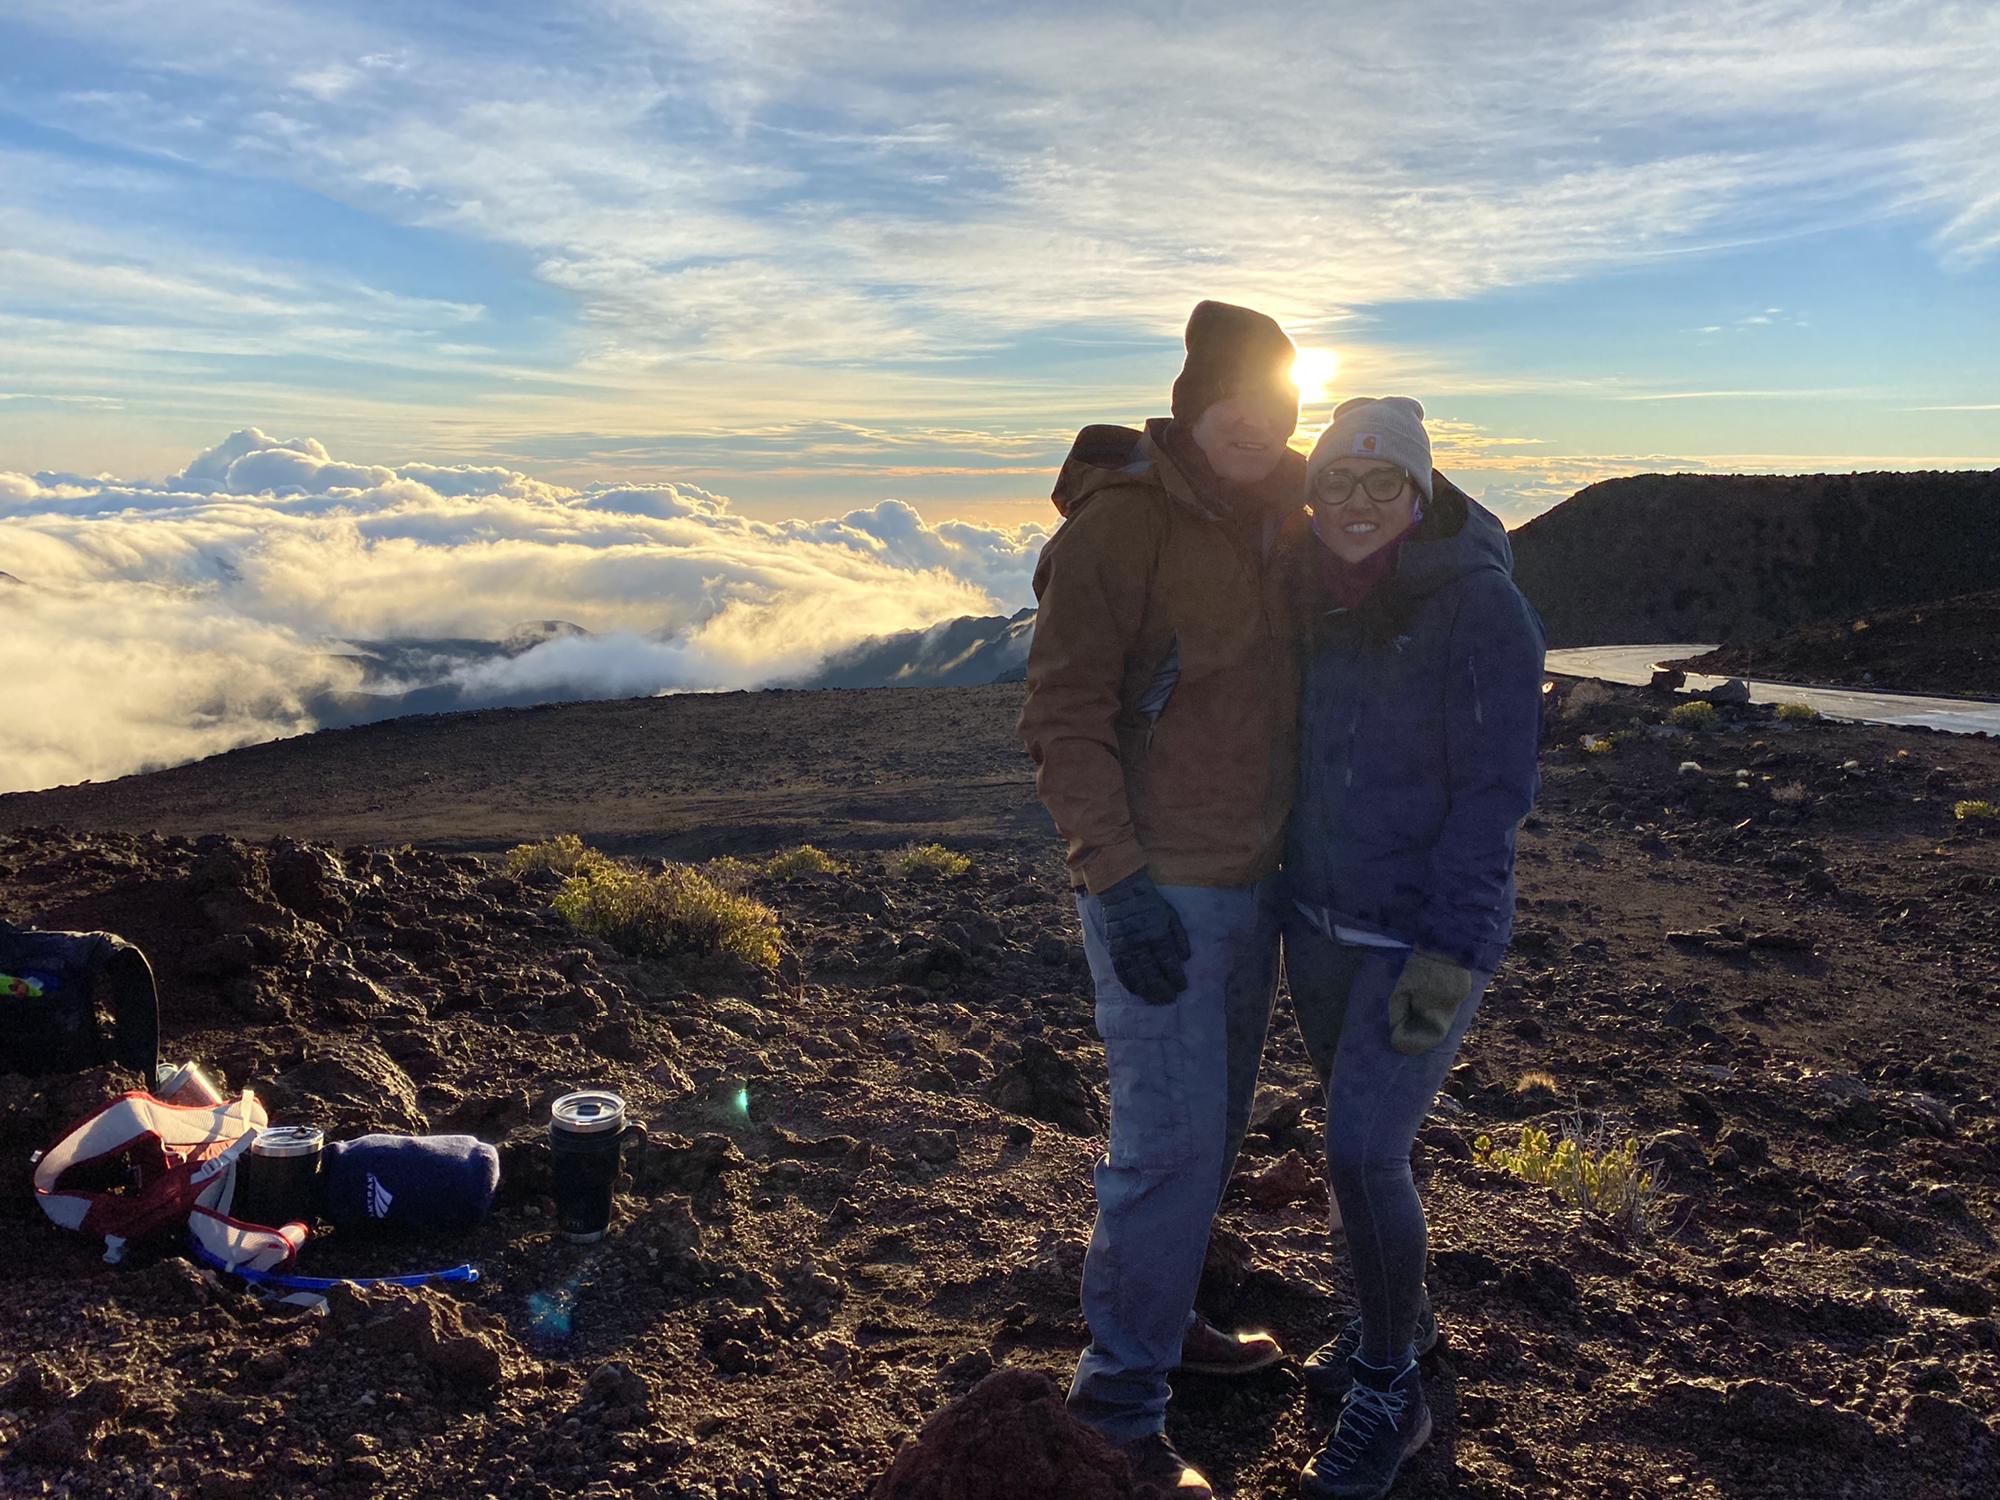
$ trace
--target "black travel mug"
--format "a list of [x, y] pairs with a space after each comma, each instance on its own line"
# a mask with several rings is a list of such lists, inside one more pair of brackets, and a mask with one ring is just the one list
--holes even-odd
[[310, 1223], [314, 1219], [318, 1203], [324, 1143], [323, 1131], [314, 1126], [284, 1126], [261, 1129], [238, 1164], [236, 1189], [229, 1217], [270, 1227], [296, 1222]]
[[565, 1238], [574, 1243], [595, 1243], [603, 1237], [610, 1221], [614, 1183], [621, 1169], [621, 1148], [627, 1139], [644, 1138], [643, 1127], [627, 1121], [622, 1097], [610, 1091], [586, 1090], [563, 1095], [551, 1107], [550, 1135], [553, 1187], [558, 1226]]

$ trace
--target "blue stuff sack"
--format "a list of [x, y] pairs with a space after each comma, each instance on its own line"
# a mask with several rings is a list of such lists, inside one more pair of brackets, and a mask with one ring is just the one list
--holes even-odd
[[321, 1206], [326, 1217], [343, 1233], [374, 1232], [417, 1234], [467, 1230], [479, 1224], [488, 1214], [499, 1179], [498, 1150], [469, 1135], [412, 1136], [373, 1134], [326, 1145]]
[[140, 949], [111, 934], [36, 931], [0, 922], [0, 1072], [39, 1074], [81, 1070], [116, 1061], [140, 1073], [150, 1088], [156, 1080], [159, 1032], [157, 990], [150, 966]]

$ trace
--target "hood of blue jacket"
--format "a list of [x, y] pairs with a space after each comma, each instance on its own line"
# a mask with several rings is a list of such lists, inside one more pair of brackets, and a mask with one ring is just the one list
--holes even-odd
[[1394, 575], [1398, 592], [1410, 597], [1426, 596], [1467, 575], [1491, 568], [1511, 579], [1514, 559], [1506, 530], [1497, 517], [1440, 474], [1435, 474], [1431, 504], [1416, 534], [1402, 548]]

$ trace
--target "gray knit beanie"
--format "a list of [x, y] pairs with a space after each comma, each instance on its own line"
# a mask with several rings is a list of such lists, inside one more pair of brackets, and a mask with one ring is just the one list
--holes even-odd
[[1351, 398], [1336, 408], [1332, 421], [1317, 440], [1309, 460], [1309, 487], [1316, 484], [1319, 474], [1335, 460], [1347, 456], [1377, 457], [1401, 467], [1410, 475], [1426, 502], [1433, 498], [1433, 461], [1421, 403], [1410, 397], [1392, 396], [1379, 398]]

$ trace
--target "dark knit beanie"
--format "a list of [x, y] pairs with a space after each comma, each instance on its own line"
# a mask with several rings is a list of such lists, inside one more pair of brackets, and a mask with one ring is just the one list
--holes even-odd
[[1267, 393], [1297, 410], [1297, 390], [1291, 372], [1296, 355], [1295, 346], [1273, 319], [1254, 310], [1206, 299], [1194, 308], [1185, 329], [1186, 362], [1172, 389], [1172, 415], [1176, 421], [1192, 425], [1213, 403], [1234, 395]]

